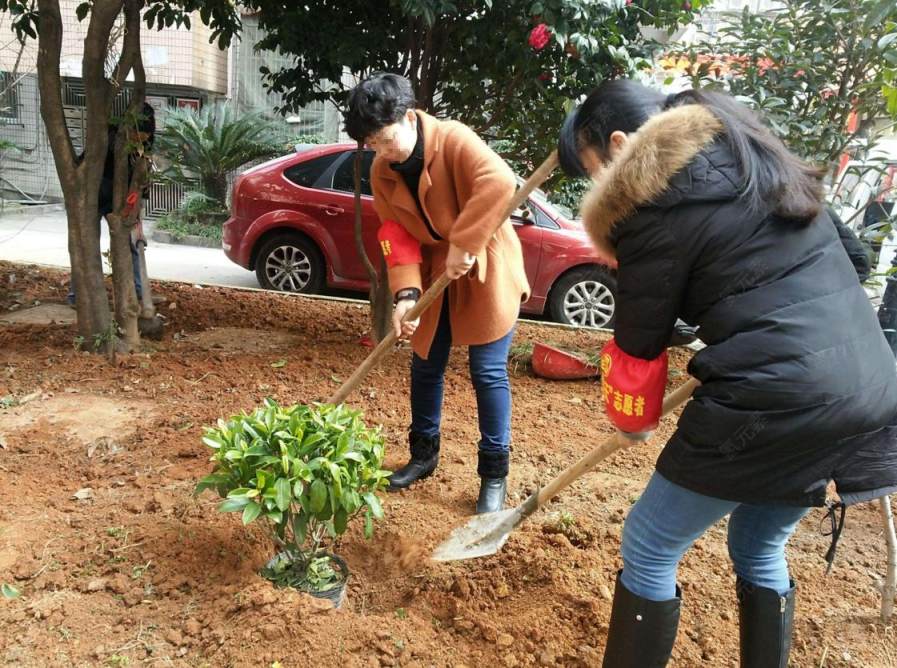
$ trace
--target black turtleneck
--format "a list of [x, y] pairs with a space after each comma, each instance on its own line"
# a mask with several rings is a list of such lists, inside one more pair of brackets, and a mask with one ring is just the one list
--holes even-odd
[[435, 231], [423, 210], [419, 195], [419, 186], [424, 164], [424, 142], [421, 124], [419, 119], [417, 125], [417, 140], [410, 156], [404, 161], [400, 163], [391, 163], [390, 167], [402, 176], [416, 203], [421, 217], [432, 237], [437, 240], [442, 240], [441, 236]]

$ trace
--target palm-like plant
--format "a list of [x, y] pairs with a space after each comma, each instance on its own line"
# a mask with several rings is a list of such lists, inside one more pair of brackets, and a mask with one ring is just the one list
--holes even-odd
[[225, 207], [227, 191], [227, 174], [247, 163], [259, 159], [272, 157], [282, 152], [284, 143], [279, 139], [274, 121], [258, 113], [238, 114], [230, 104], [218, 103], [205, 106], [201, 110], [183, 109], [172, 110], [166, 117], [164, 130], [157, 140], [158, 151], [172, 163], [167, 170], [169, 177], [181, 182], [198, 179], [203, 194]]

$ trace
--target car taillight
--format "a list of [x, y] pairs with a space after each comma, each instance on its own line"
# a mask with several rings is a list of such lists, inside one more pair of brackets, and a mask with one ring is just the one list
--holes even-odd
[[235, 217], [238, 217], [242, 215], [243, 202], [240, 193], [241, 187], [245, 176], [241, 175], [234, 180], [232, 189], [231, 206], [232, 212]]

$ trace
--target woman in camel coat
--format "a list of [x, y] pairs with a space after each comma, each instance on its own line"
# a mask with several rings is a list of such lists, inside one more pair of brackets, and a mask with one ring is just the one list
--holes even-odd
[[[511, 404], [507, 357], [521, 302], [529, 296], [520, 242], [509, 220], [501, 217], [515, 190], [515, 177], [507, 165], [471, 130], [458, 122], [440, 121], [415, 108], [410, 82], [395, 74], [377, 74], [359, 84], [351, 93], [345, 128], [354, 139], [367, 143], [377, 154], [370, 173], [375, 206], [382, 223], [380, 237], [396, 302], [394, 318], [397, 333], [410, 338], [414, 352], [411, 373], [410, 462], [390, 476], [390, 490], [398, 490], [432, 474], [438, 464], [444, 374], [451, 346], [469, 346], [471, 374], [477, 397], [480, 434], [478, 467], [481, 483], [476, 512], [492, 512], [503, 508], [509, 464]], [[426, 288], [445, 271], [453, 281], [445, 293], [416, 322], [401, 321]]]

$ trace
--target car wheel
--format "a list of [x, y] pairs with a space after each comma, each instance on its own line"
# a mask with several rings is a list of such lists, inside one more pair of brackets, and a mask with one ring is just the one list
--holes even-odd
[[612, 328], [615, 318], [615, 296], [617, 287], [616, 280], [609, 272], [598, 267], [591, 267], [575, 270], [563, 276], [554, 286], [549, 296], [549, 313], [553, 320], [565, 324], [591, 328]]
[[282, 234], [270, 238], [263, 243], [256, 258], [256, 272], [259, 283], [263, 288], [280, 291], [311, 294], [319, 292], [324, 285], [325, 267], [323, 257], [315, 245], [301, 236], [290, 234]]

